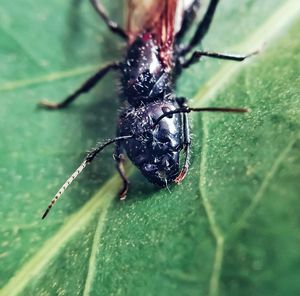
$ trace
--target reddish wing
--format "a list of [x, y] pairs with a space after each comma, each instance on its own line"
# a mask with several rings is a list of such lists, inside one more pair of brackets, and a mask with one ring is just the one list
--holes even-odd
[[173, 38], [174, 33], [175, 15], [178, 0], [128, 0], [127, 23], [127, 32], [129, 35], [131, 41], [135, 40], [137, 36], [143, 33], [147, 32], [153, 34], [156, 38], [160, 45], [165, 43]]
[[172, 53], [175, 34], [181, 29], [181, 21], [184, 10], [184, 0], [128, 0], [127, 23], [126, 27], [127, 29], [127, 33], [129, 37], [129, 43], [133, 42], [138, 36], [142, 35], [147, 36], [148, 33], [150, 38], [155, 40], [160, 49], [160, 55], [161, 59], [166, 66], [170, 66], [172, 58]]
[[184, 11], [189, 9], [197, 0], [127, 0], [126, 30], [130, 37], [131, 41], [137, 38], [137, 36], [146, 31], [151, 32], [157, 35], [157, 37], [162, 37], [162, 44], [174, 38], [174, 36], [181, 28]]

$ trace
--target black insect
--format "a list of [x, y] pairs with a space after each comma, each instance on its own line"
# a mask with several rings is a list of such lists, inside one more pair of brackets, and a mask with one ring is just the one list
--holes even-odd
[[[128, 0], [127, 26], [125, 30], [109, 19], [101, 3], [96, 0], [91, 0], [92, 5], [110, 30], [127, 42], [127, 52], [122, 62], [115, 62], [104, 67], [91, 77], [77, 90], [60, 103], [41, 102], [42, 106], [49, 109], [58, 109], [65, 108], [80, 95], [90, 90], [111, 70], [120, 71], [122, 109], [120, 113], [116, 138], [109, 140], [89, 152], [83, 162], [57, 193], [49, 205], [42, 218], [45, 218], [52, 206], [70, 184], [81, 172], [87, 164], [91, 163], [97, 154], [110, 144], [116, 143], [116, 150], [114, 155], [117, 165], [117, 169], [123, 181], [123, 186], [120, 192], [120, 199], [125, 199], [129, 184], [124, 169], [124, 150], [130, 159], [150, 182], [164, 187], [169, 183], [180, 183], [186, 175], [189, 167], [189, 153], [191, 145], [187, 113], [194, 111], [246, 112], [246, 109], [234, 108], [189, 108], [186, 99], [175, 95], [174, 91], [176, 79], [182, 70], [199, 61], [203, 56], [208, 57], [236, 61], [241, 61], [254, 54], [242, 55], [236, 55], [202, 51], [192, 51], [194, 47], [199, 44], [208, 31], [219, 0], [211, 0], [205, 14], [188, 44], [182, 45], [181, 40], [193, 22], [199, 9], [201, 1], [197, 0]], [[180, 155], [182, 151], [185, 155], [183, 166], [180, 169]]]

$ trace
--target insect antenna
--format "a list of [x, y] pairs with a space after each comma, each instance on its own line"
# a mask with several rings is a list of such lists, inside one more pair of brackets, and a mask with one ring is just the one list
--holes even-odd
[[215, 107], [199, 108], [183, 107], [167, 112], [166, 112], [155, 120], [153, 124], [153, 128], [157, 127], [156, 126], [163, 118], [168, 117], [172, 117], [173, 114], [183, 113], [198, 112], [202, 112], [206, 111], [213, 112], [226, 112], [241, 113], [245, 113], [249, 111], [248, 109], [242, 108], [221, 108]]
[[64, 192], [69, 186], [78, 176], [85, 168], [87, 165], [91, 163], [98, 153], [99, 153], [107, 146], [118, 141], [120, 141], [128, 139], [133, 138], [133, 135], [129, 135], [127, 136], [123, 136], [108, 140], [104, 143], [98, 146], [88, 153], [84, 160], [80, 165], [68, 179], [58, 191], [54, 197], [49, 204], [42, 217], [43, 220], [48, 214], [50, 210], [56, 202], [61, 196]]

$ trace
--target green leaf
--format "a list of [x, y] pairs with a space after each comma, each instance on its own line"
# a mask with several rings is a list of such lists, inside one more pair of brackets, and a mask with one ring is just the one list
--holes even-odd
[[[192, 123], [193, 149], [190, 172], [181, 186], [170, 186], [170, 191], [152, 186], [133, 168], [131, 175], [131, 186], [127, 201], [120, 203], [116, 197], [121, 182], [115, 172], [111, 156], [113, 148], [107, 150], [74, 184], [44, 222], [40, 217], [46, 205], [58, 188], [81, 161], [87, 150], [99, 140], [114, 136], [117, 115], [118, 97], [113, 75], [109, 75], [89, 94], [84, 96], [69, 109], [57, 112], [38, 110], [35, 105], [42, 97], [60, 100], [103, 64], [121, 57], [124, 47], [120, 40], [110, 34], [86, 1], [54, 1], [39, 3], [29, 0], [20, 3], [4, 0], [0, 9], [1, 108], [0, 177], [1, 204], [0, 211], [1, 230], [0, 249], [0, 295], [259, 295], [300, 295], [299, 217], [300, 137], [299, 131], [300, 119], [299, 108], [300, 98], [299, 61], [300, 43], [298, 33], [300, 29], [298, 1], [294, 0], [248, 0], [238, 5], [236, 1], [226, 0], [221, 3], [212, 27], [202, 45], [205, 49], [218, 51], [249, 52], [266, 44], [261, 54], [242, 64], [206, 59], [184, 72], [178, 82], [177, 94], [193, 97], [191, 104], [195, 106], [234, 106], [252, 108], [248, 115], [224, 114], [194, 114]], [[113, 18], [120, 22], [123, 9], [107, 1], [106, 5]]]

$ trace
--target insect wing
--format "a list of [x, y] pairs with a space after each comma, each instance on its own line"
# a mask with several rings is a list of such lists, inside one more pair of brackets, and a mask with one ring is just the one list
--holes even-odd
[[194, 3], [195, 0], [128, 0], [127, 15], [127, 22], [126, 26], [129, 39], [129, 43], [134, 42], [138, 36], [143, 36], [144, 39], [151, 38], [159, 48], [160, 56], [162, 62], [165, 66], [166, 72], [172, 68], [173, 54], [173, 46], [176, 33], [180, 31], [182, 24], [185, 10]]
[[135, 40], [137, 36], [145, 32], [151, 33], [160, 46], [171, 46], [173, 43], [175, 34], [181, 29], [182, 20], [185, 10], [196, 0], [127, 0], [126, 28], [131, 41]]

